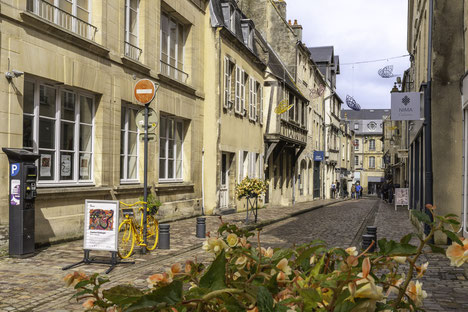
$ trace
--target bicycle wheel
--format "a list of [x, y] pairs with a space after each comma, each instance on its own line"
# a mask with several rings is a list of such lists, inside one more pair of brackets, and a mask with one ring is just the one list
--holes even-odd
[[135, 242], [135, 236], [133, 230], [133, 229], [129, 220], [125, 220], [120, 224], [119, 229], [118, 254], [120, 258], [125, 259], [131, 256], [132, 253], [134, 248]]
[[158, 222], [157, 221], [153, 216], [149, 215], [147, 217], [147, 237], [146, 235], [147, 241], [147, 249], [150, 250], [154, 250], [156, 247], [158, 242], [159, 234]]

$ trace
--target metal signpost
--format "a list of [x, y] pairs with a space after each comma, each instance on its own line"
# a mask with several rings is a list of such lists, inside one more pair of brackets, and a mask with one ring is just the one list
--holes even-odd
[[[140, 79], [136, 84], [134, 90], [134, 95], [136, 100], [141, 103], [145, 105], [144, 122], [144, 189], [144, 198], [143, 225], [143, 233], [144, 245], [141, 249], [141, 253], [146, 254], [147, 234], [147, 201], [148, 197], [147, 188], [147, 180], [148, 158], [148, 128], [149, 130], [148, 123], [149, 112], [150, 110], [149, 105], [154, 98], [156, 93], [159, 86], [152, 81], [148, 79]], [[138, 121], [137, 124], [138, 127]]]

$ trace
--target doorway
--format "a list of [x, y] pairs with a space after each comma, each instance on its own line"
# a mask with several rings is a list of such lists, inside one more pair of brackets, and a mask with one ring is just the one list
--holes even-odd
[[319, 198], [320, 196], [320, 162], [316, 161], [314, 161], [314, 165], [313, 182], [313, 194], [314, 198]]
[[221, 165], [220, 192], [220, 209], [223, 210], [227, 210], [229, 207], [229, 187], [230, 159], [230, 155], [227, 153], [222, 153]]

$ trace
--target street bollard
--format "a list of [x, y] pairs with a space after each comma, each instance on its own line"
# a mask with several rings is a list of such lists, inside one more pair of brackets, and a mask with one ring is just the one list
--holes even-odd
[[170, 225], [168, 224], [159, 224], [159, 237], [158, 248], [161, 249], [170, 249]]
[[205, 238], [206, 232], [206, 218], [204, 217], [197, 217], [196, 230], [196, 237], [199, 238]]
[[372, 251], [374, 251], [376, 250], [378, 246], [377, 245], [377, 227], [375, 226], [367, 226], [367, 234], [369, 235], [373, 235], [374, 238], [373, 239], [375, 242], [374, 247], [373, 245]]
[[[366, 234], [362, 235], [362, 250], [366, 250], [371, 244], [374, 239], [374, 236], [372, 235], [371, 235]], [[368, 251], [373, 251], [374, 246]]]

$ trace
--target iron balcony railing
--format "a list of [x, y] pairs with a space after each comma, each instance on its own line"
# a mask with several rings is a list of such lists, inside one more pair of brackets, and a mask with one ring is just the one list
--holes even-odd
[[160, 62], [161, 68], [161, 74], [162, 74], [183, 83], [187, 83], [188, 75], [188, 74], [165, 62], [161, 60]]
[[27, 6], [27, 10], [40, 17], [46, 20], [72, 32], [80, 36], [88, 39], [94, 41], [97, 28], [87, 22], [82, 20], [75, 16], [53, 5], [44, 0], [28, 0]]
[[135, 60], [139, 61], [139, 59], [142, 53], [142, 49], [141, 49], [136, 46], [135, 46], [128, 42], [125, 42], [124, 48], [125, 50], [125, 56], [126, 56]]

